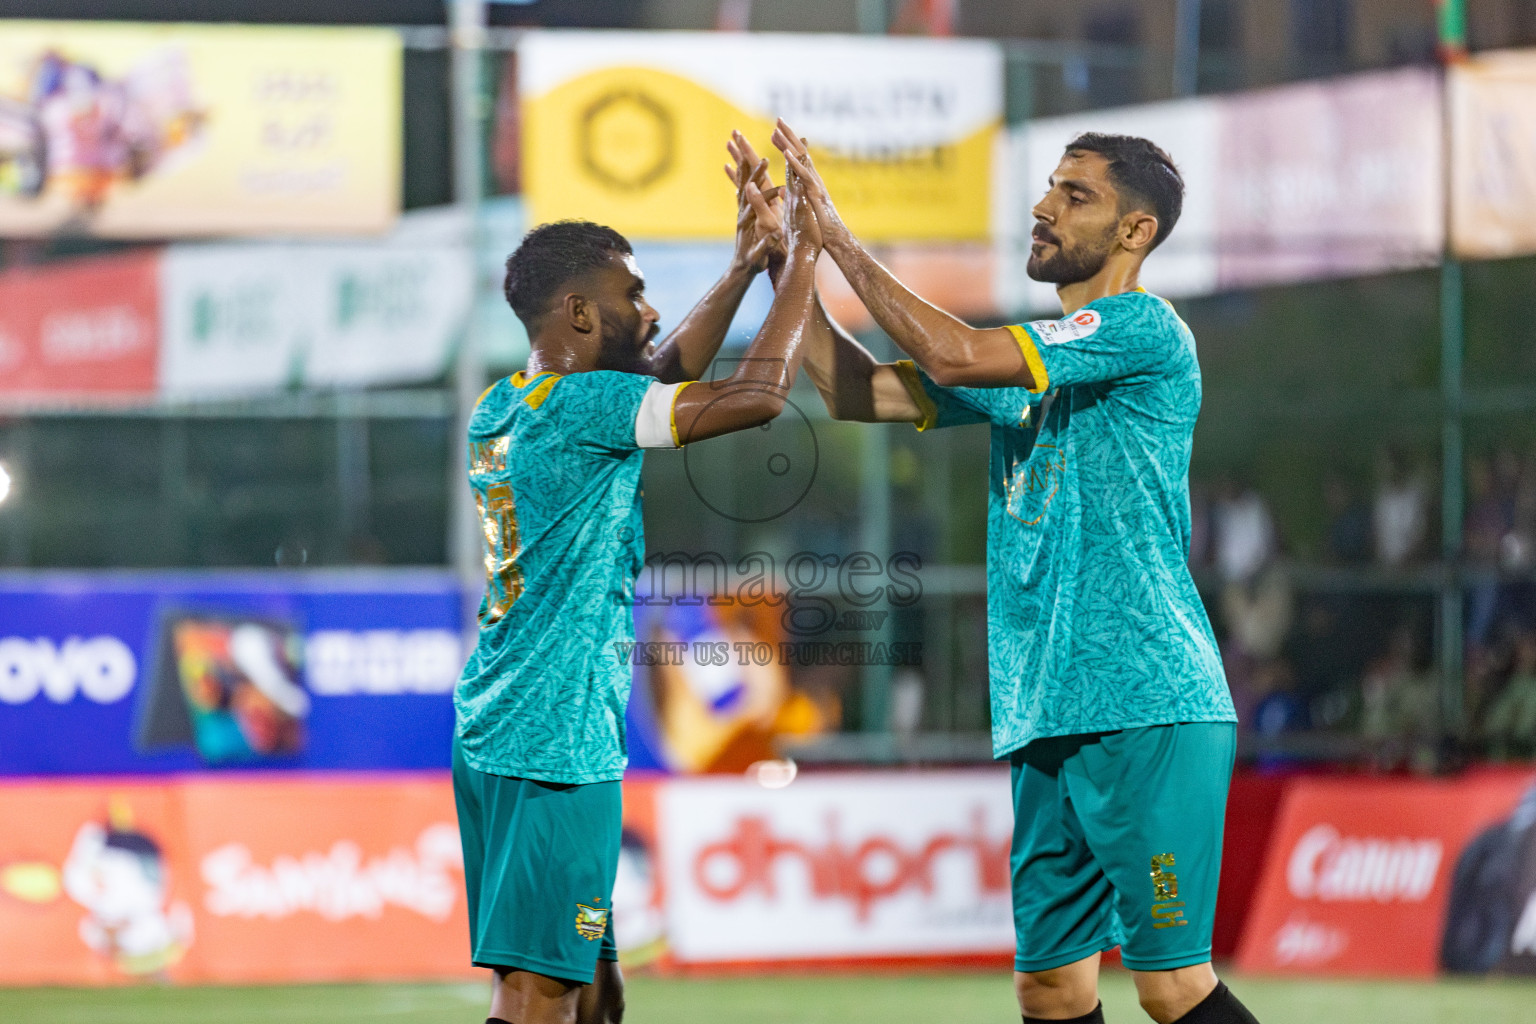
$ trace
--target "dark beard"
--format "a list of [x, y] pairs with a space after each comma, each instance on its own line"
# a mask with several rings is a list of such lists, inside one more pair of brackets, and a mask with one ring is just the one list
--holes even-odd
[[1031, 279], [1057, 285], [1070, 285], [1090, 279], [1104, 267], [1110, 252], [1110, 241], [1115, 233], [1113, 227], [1097, 245], [1085, 245], [1069, 250], [1058, 244], [1054, 255], [1046, 260], [1031, 254], [1026, 265], [1026, 272]]
[[[633, 331], [623, 331], [616, 322], [604, 319], [601, 329], [601, 343], [598, 362], [599, 369], [636, 373], [648, 372], [648, 366], [642, 355], [644, 345], [636, 346]], [[646, 342], [653, 340], [659, 331], [659, 325], [652, 323]]]

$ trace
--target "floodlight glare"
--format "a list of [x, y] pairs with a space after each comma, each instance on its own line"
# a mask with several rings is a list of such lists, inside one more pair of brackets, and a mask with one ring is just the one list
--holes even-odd
[[9, 495], [11, 488], [11, 477], [3, 464], [0, 464], [0, 503], [3, 503]]

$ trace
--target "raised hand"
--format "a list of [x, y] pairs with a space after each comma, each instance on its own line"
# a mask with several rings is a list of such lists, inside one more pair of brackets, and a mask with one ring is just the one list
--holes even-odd
[[[737, 190], [738, 216], [736, 239], [736, 261], [756, 272], [762, 269], [776, 256], [782, 258], [784, 251], [782, 240], [782, 199], [779, 189], [773, 187], [766, 159], [761, 159], [743, 134], [735, 130], [726, 147], [733, 161], [725, 165], [725, 173]], [[746, 262], [758, 247], [762, 249], [762, 254]]]
[[784, 244], [789, 253], [803, 252], [813, 256], [819, 253], [823, 246], [823, 233], [809, 198], [805, 181], [791, 168], [786, 175], [786, 184], [782, 192], [785, 198], [784, 211]]
[[851, 239], [851, 234], [841, 220], [825, 185], [813, 163], [805, 139], [798, 135], [780, 118], [771, 140], [784, 155], [788, 172], [798, 176], [803, 184], [805, 198], [819, 222], [824, 240], [830, 245]]

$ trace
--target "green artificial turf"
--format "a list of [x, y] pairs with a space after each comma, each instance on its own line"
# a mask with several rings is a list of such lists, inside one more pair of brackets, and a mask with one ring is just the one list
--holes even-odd
[[[1003, 1024], [1017, 1024], [1008, 974], [913, 973], [902, 975], [770, 975], [736, 978], [677, 979], [640, 976], [630, 978], [628, 1024]], [[8, 1024], [470, 1024], [484, 1022], [488, 990], [479, 984], [381, 984], [229, 988], [225, 987], [93, 989], [0, 989], [0, 1020]], [[1536, 1020], [1536, 981], [1308, 981], [1229, 977], [1229, 982], [1264, 1024], [1533, 1024]], [[1102, 987], [1108, 1022], [1146, 1021], [1136, 1006], [1131, 978], [1122, 972], [1105, 972]]]

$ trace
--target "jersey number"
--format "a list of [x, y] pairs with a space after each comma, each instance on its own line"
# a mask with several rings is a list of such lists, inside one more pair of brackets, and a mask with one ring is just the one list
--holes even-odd
[[502, 618], [524, 590], [522, 571], [515, 561], [518, 550], [517, 522], [512, 492], [509, 484], [495, 484], [486, 488], [483, 493], [477, 487], [475, 499], [487, 548], [485, 558], [487, 578], [487, 592], [485, 606], [481, 614], [481, 623], [493, 623]]

